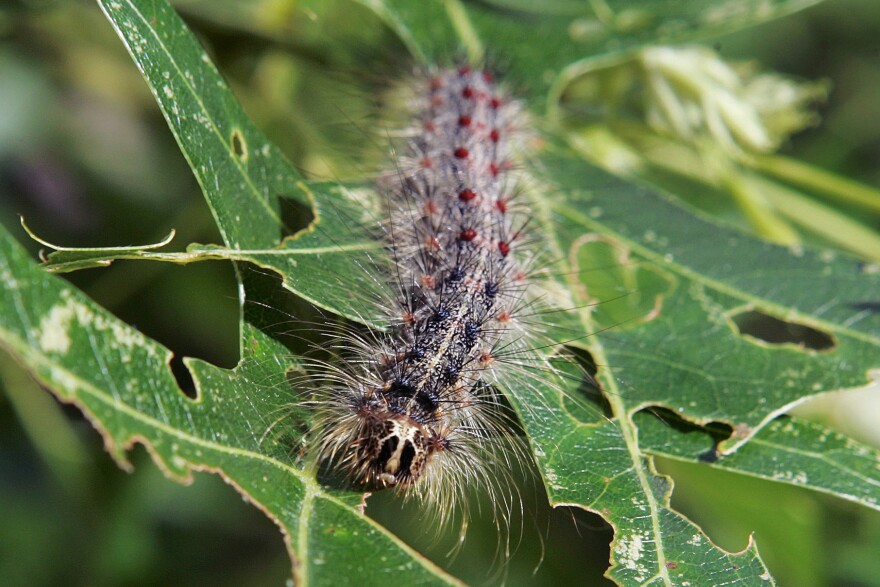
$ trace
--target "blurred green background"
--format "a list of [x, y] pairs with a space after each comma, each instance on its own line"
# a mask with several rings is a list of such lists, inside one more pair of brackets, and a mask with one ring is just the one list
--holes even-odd
[[[67, 246], [105, 246], [153, 242], [177, 228], [176, 246], [220, 240], [197, 186], [141, 77], [96, 5], [88, 1], [6, 0], [0, 7], [0, 221], [36, 254], [38, 249], [17, 225], [21, 213], [38, 235]], [[290, 566], [278, 528], [217, 477], [201, 473], [190, 488], [166, 480], [141, 447], [132, 452], [133, 473], [123, 472], [102, 450], [100, 437], [75, 409], [59, 405], [4, 355], [0, 355], [0, 576], [1, 585], [281, 585], [289, 578]], [[363, 175], [373, 168], [379, 147], [368, 130], [375, 125], [375, 92], [403, 62], [398, 42], [364, 9], [345, 1], [314, 2], [314, 18], [303, 17], [295, 0], [224, 1], [184, 0], [175, 4], [209, 50], [253, 119], [306, 174], [327, 178]], [[876, 0], [836, 0], [771, 23], [706, 42], [728, 59], [757, 59], [765, 68], [808, 79], [829, 78], [834, 84], [829, 101], [821, 107], [823, 125], [797, 135], [782, 152], [871, 185], [880, 185], [880, 5]], [[801, 490], [678, 463], [662, 462], [660, 468], [677, 479], [673, 505], [697, 521], [720, 546], [740, 551], [754, 531], [764, 558], [782, 585], [880, 585], [880, 513]], [[115, 314], [182, 356], [199, 357], [230, 369], [237, 361], [237, 301], [231, 266], [217, 262], [185, 266], [123, 262], [65, 276]], [[607, 562], [611, 530], [595, 515], [562, 509], [550, 513], [539, 491], [526, 482], [525, 508], [536, 511], [524, 521], [524, 538], [506, 573], [508, 584], [597, 584]], [[496, 543], [491, 531], [477, 529], [451, 565], [453, 572], [477, 584], [499, 578], [488, 573]], [[373, 497], [369, 511], [424, 547], [417, 524], [407, 522], [389, 495]], [[843, 413], [834, 425], [869, 442], [879, 443]], [[184, 388], [193, 388], [178, 358], [174, 366]], [[450, 564], [441, 547], [430, 552], [444, 567]], [[861, 217], [868, 224], [880, 229], [879, 218]]]

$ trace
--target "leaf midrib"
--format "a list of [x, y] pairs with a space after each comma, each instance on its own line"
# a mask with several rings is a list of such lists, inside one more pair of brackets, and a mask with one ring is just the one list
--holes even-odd
[[[608, 389], [602, 392], [608, 402], [630, 458], [631, 468], [635, 474], [650, 511], [652, 533], [654, 537], [656, 565], [656, 572], [649, 580], [659, 579], [669, 586], [673, 584], [666, 563], [664, 536], [660, 527], [660, 509], [662, 505], [655, 498], [650, 481], [647, 476], [646, 456], [639, 448], [637, 430], [626, 409], [615, 378], [607, 377]], [[534, 199], [538, 207], [537, 213], [544, 217], [545, 226], [553, 226], [548, 221], [549, 213], [553, 208], [553, 202], [547, 198], [535, 195]], [[590, 346], [590, 352], [597, 364], [609, 365], [603, 346], [597, 337]], [[589, 311], [582, 308], [577, 311], [578, 319], [585, 332], [593, 332], [593, 327]], [[562, 254], [563, 248], [556, 230], [552, 232], [550, 239], [558, 259], [568, 258]], [[568, 291], [574, 291], [573, 283], [574, 277], [568, 272]], [[609, 518], [615, 529], [615, 534], [621, 531]], [[617, 534], [614, 540], [620, 539]], [[551, 189], [544, 193], [552, 193]], [[616, 560], [614, 565], [620, 565]]]

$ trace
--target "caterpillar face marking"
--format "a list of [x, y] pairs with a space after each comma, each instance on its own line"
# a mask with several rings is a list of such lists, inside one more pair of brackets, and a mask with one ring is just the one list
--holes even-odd
[[318, 402], [317, 457], [346, 474], [356, 484], [370, 488], [392, 487], [427, 504], [443, 521], [454, 507], [467, 508], [465, 496], [469, 487], [487, 488], [495, 502], [505, 502], [504, 469], [520, 456], [510, 456], [510, 417], [502, 413], [499, 393], [492, 385], [495, 372], [511, 363], [495, 361], [498, 348], [521, 348], [522, 326], [515, 321], [529, 287], [525, 278], [534, 255], [521, 243], [527, 213], [518, 202], [521, 106], [502, 92], [488, 72], [461, 67], [428, 72], [414, 80], [410, 104], [414, 123], [395, 169], [379, 179], [379, 190], [386, 195], [390, 211], [385, 230], [387, 247], [395, 262], [388, 279], [398, 292], [392, 312], [396, 326], [391, 332], [345, 342], [347, 348], [354, 347], [356, 369], [335, 371], [327, 399]]
[[362, 433], [365, 441], [358, 458], [369, 467], [366, 473], [366, 477], [381, 487], [388, 487], [416, 482], [433, 452], [439, 449], [445, 442], [409, 416], [390, 413], [366, 413], [364, 419], [366, 425]]

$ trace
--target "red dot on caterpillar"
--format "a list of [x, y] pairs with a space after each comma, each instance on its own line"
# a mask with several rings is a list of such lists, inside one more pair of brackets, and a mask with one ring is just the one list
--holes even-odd
[[461, 201], [465, 201], [465, 202], [473, 200], [477, 197], [477, 193], [473, 190], [468, 188], [462, 190], [458, 193], [458, 197]]
[[[513, 329], [511, 310], [531, 303], [530, 283], [522, 283], [534, 265], [533, 238], [517, 240], [516, 226], [526, 226], [527, 204], [510, 206], [510, 193], [528, 177], [506, 160], [523, 152], [528, 134], [520, 129], [521, 104], [495, 85], [492, 73], [462, 65], [458, 68], [429, 70], [410, 87], [411, 125], [396, 135], [408, 137], [395, 146], [403, 157], [381, 177], [381, 192], [389, 198], [389, 221], [385, 232], [390, 270], [374, 279], [390, 286], [394, 308], [379, 308], [395, 327], [343, 342], [355, 354], [352, 368], [342, 369], [330, 381], [341, 382], [326, 393], [317, 430], [317, 457], [346, 475], [352, 483], [366, 490], [390, 487], [425, 504], [425, 514], [446, 522], [456, 509], [467, 510], [469, 488], [477, 486], [489, 492], [502, 526], [515, 506], [514, 492], [498, 485], [506, 482], [509, 464], [528, 457], [528, 448], [518, 447], [513, 420], [496, 412], [507, 371], [520, 368], [512, 358], [529, 351], [527, 324]], [[503, 348], [505, 361], [495, 356]]]
[[477, 233], [473, 228], [468, 228], [460, 232], [459, 236], [459, 240], [467, 242], [473, 241], [477, 237]]

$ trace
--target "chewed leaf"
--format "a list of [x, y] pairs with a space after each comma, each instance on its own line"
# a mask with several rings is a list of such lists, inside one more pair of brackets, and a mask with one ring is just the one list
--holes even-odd
[[[702, 220], [663, 196], [615, 179], [562, 155], [548, 160], [548, 169], [561, 187], [595, 185], [602, 189], [572, 189], [565, 203], [557, 205], [559, 233], [565, 242], [577, 243], [581, 234], [600, 232], [637, 254], [641, 266], [662, 269], [676, 284], [657, 316], [636, 328], [624, 328], [591, 338], [585, 343], [601, 344], [608, 363], [608, 376], [618, 380], [623, 400], [631, 412], [647, 405], [663, 406], [696, 423], [725, 422], [736, 431], [735, 437], [719, 446], [724, 453], [734, 450], [782, 411], [816, 394], [869, 384], [868, 371], [877, 368], [880, 351], [880, 317], [865, 312], [857, 305], [865, 291], [880, 291], [880, 277], [864, 271], [855, 259], [810, 251], [796, 251], [760, 242], [735, 230]], [[744, 335], [734, 318], [756, 309], [811, 330], [813, 339], [824, 341], [819, 349], [807, 344], [759, 344], [754, 336]]]
[[667, 414], [653, 414], [646, 411], [636, 415], [641, 445], [648, 453], [687, 461], [710, 463], [714, 467], [832, 494], [875, 509], [880, 509], [880, 482], [876, 478], [877, 467], [880, 462], [880, 451], [835, 432], [821, 425], [796, 418], [784, 417], [763, 428], [746, 444], [734, 454], [719, 456], [715, 451], [716, 443], [726, 437], [728, 432], [718, 427], [705, 429], [679, 421]]
[[753, 542], [742, 553], [727, 553], [715, 546], [697, 526], [670, 508], [671, 480], [658, 475], [648, 459], [637, 446], [634, 427], [621, 424], [620, 419], [609, 419], [597, 410], [591, 413], [581, 409], [576, 416], [566, 405], [567, 397], [578, 398], [581, 381], [576, 370], [564, 366], [558, 375], [516, 373], [502, 380], [515, 391], [509, 394], [527, 429], [552, 505], [577, 505], [600, 514], [615, 527], [615, 537], [612, 543], [612, 564], [608, 574], [621, 585], [676, 584], [711, 584], [719, 576], [748, 585], [760, 585], [771, 580]]
[[[272, 247], [277, 243], [278, 231], [283, 225], [279, 202], [280, 195], [308, 202], [297, 185], [300, 175], [251, 122], [230, 92], [216, 68], [197, 41], [167, 2], [160, 0], [137, 1], [113, 1], [99, 3], [113, 26], [125, 40], [129, 50], [143, 74], [150, 81], [150, 88], [205, 195], [226, 244], [232, 248], [243, 249]], [[275, 227], [272, 231], [265, 231], [266, 226]]]
[[53, 252], [47, 253], [41, 250], [41, 257], [48, 268], [61, 272], [77, 270], [87, 268], [107, 266], [115, 259], [130, 255], [135, 258], [145, 252], [161, 248], [169, 244], [175, 238], [176, 232], [173, 228], [164, 238], [157, 242], [143, 245], [135, 245], [112, 247], [103, 247], [75, 248], [51, 243], [38, 236], [27, 226], [24, 217], [20, 218], [21, 225], [30, 238], [46, 247]]
[[[180, 480], [190, 481], [193, 471], [216, 471], [274, 520], [286, 535], [297, 580], [332, 583], [339, 569], [348, 568], [356, 561], [360, 572], [376, 578], [405, 569], [409, 581], [446, 585], [455, 582], [359, 513], [353, 505], [360, 497], [325, 491], [291, 451], [297, 439], [294, 434], [285, 446], [265, 441], [265, 433], [291, 399], [285, 371], [293, 364], [278, 358], [289, 355], [285, 348], [258, 330], [245, 329], [249, 342], [242, 361], [233, 372], [198, 361], [186, 362], [198, 389], [198, 399], [190, 400], [180, 391], [168, 364], [171, 352], [106, 312], [77, 291], [39, 269], [5, 231], [0, 231], [0, 274], [4, 287], [0, 289], [0, 341], [63, 401], [79, 406], [101, 432], [108, 450], [122, 466], [127, 466], [126, 451], [135, 443], [143, 443], [166, 474]], [[383, 559], [362, 554], [376, 548], [382, 549]]]
[[[639, 410], [646, 406], [666, 407], [682, 417], [686, 425], [727, 422], [737, 435], [731, 440], [709, 434], [715, 458], [749, 440], [775, 439], [777, 455], [804, 442], [770, 423], [780, 411], [812, 394], [863, 384], [880, 355], [878, 312], [865, 311], [865, 291], [880, 291], [880, 276], [864, 271], [850, 259], [772, 247], [698, 217], [659, 194], [616, 179], [585, 165], [568, 148], [550, 146], [533, 155], [543, 174], [533, 216], [546, 238], [541, 242], [560, 263], [552, 278], [569, 305], [557, 308], [566, 323], [547, 347], [535, 350], [536, 369], [501, 378], [510, 403], [517, 412], [551, 500], [598, 512], [615, 527], [610, 576], [621, 584], [773, 583], [753, 544], [737, 555], [720, 550], [695, 525], [669, 508], [671, 482], [654, 471], [649, 453], [692, 458], [692, 437], [671, 428], [658, 432]], [[294, 394], [287, 377], [297, 358], [245, 315], [241, 323], [242, 361], [232, 372], [193, 359], [186, 363], [200, 393], [195, 402], [182, 395], [168, 367], [170, 352], [109, 315], [63, 282], [35, 268], [6, 233], [0, 233], [0, 341], [62, 399], [80, 406], [103, 433], [109, 451], [123, 465], [130, 444], [141, 441], [168, 475], [186, 481], [194, 469], [218, 472], [275, 520], [285, 533], [297, 582], [443, 584], [456, 582], [360, 513], [357, 496], [323, 487], [298, 456], [305, 423], [292, 415], [282, 435], [267, 434]], [[352, 288], [353, 276], [370, 274], [385, 254], [372, 229], [383, 216], [373, 208], [376, 193], [358, 184], [307, 183], [249, 120], [193, 34], [164, 0], [101, 0], [103, 8], [143, 74], [205, 194], [224, 241], [223, 246], [195, 245], [165, 261], [220, 259], [252, 263], [280, 274], [288, 288], [320, 308], [373, 327], [384, 326], [374, 304], [389, 288], [375, 273]], [[672, 15], [667, 2], [643, 2], [635, 11], [621, 0], [601, 3], [608, 11], [588, 14], [583, 3], [555, 1], [550, 15], [517, 0], [476, 2], [364, 1], [395, 30], [417, 59], [444, 61], [462, 46], [471, 55], [501, 53], [515, 82], [528, 80], [527, 103], [538, 118], [549, 88], [565, 66], [593, 51], [620, 50], [671, 36], [731, 28], [809, 5], [811, 0], [732, 4], [731, 13], [715, 10], [716, 2], [693, 2]], [[755, 312], [827, 334], [831, 348], [759, 344], [734, 321], [742, 312]], [[587, 354], [597, 370], [608, 413], [582, 406], [583, 373], [541, 370], [540, 366], [565, 345]], [[55, 260], [81, 265], [116, 258], [160, 258], [160, 251], [138, 250], [67, 251]], [[720, 457], [731, 469], [774, 477], [744, 450]], [[284, 226], [283, 199], [309, 207], [313, 217], [305, 228]], [[860, 501], [871, 504], [876, 495], [863, 462], [855, 462], [849, 472], [863, 476]], [[813, 486], [839, 495], [853, 488], [825, 480]], [[239, 275], [243, 302], [264, 303]], [[814, 457], [799, 464], [810, 479], [824, 459]], [[590, 274], [594, 262], [606, 266], [600, 277]], [[522, 40], [541, 37], [540, 51]]]

